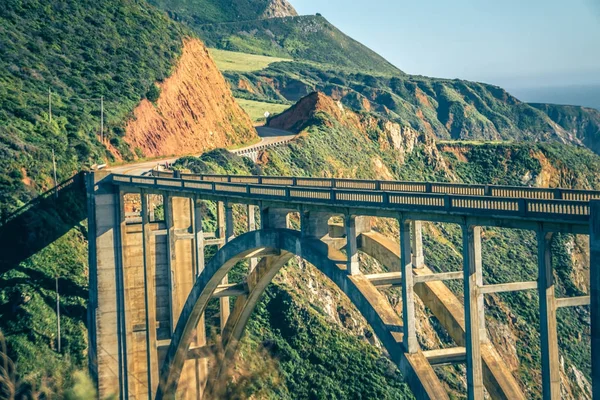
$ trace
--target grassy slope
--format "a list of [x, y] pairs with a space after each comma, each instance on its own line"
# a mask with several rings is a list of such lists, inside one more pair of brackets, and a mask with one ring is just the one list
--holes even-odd
[[192, 25], [200, 25], [204, 24], [228, 22], [242, 20], [252, 20], [263, 14], [271, 0], [150, 0], [149, 2], [161, 9], [166, 10], [173, 19]]
[[197, 25], [191, 25], [209, 46], [227, 50], [289, 58], [360, 70], [378, 75], [401, 74], [403, 73], [379, 55], [358, 42], [347, 36], [332, 25], [324, 18], [320, 16], [300, 16], [296, 17], [277, 18], [221, 24]]
[[[3, 46], [0, 67], [0, 157], [7, 162], [0, 163], [0, 217], [29, 199], [31, 194], [51, 186], [52, 148], [56, 152], [59, 181], [68, 177], [85, 165], [110, 157], [98, 141], [100, 109], [98, 101], [81, 100], [105, 97], [106, 134], [113, 145], [121, 149], [125, 155], [128, 151], [119, 138], [123, 133], [122, 124], [153, 83], [168, 76], [174, 61], [180, 52], [182, 32], [175, 24], [159, 12], [133, 0], [83, 1], [70, 0], [50, 3], [36, 0], [8, 0], [0, 9], [0, 42]], [[48, 123], [48, 88], [53, 90], [53, 121]], [[26, 188], [21, 181], [26, 177], [32, 178], [33, 186]]]
[[227, 71], [250, 72], [263, 70], [273, 63], [280, 62], [293, 61], [289, 59], [258, 55], [237, 52], [215, 49], [210, 49], [209, 51], [217, 66], [222, 71]]
[[237, 99], [238, 103], [255, 122], [261, 121], [265, 121], [265, 112], [268, 111], [271, 115], [275, 115], [280, 113], [284, 111], [289, 108], [287, 105], [272, 103], [255, 101], [251, 100], [241, 99]]

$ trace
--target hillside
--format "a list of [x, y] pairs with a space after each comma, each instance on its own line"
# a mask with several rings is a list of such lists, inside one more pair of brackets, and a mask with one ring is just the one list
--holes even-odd
[[[286, 112], [271, 120], [271, 124], [290, 126], [301, 132], [300, 138], [286, 146], [269, 150], [260, 155], [258, 164], [217, 152], [207, 154], [200, 158], [181, 158], [177, 166], [199, 173], [260, 173], [268, 175], [285, 175], [439, 181], [551, 187], [598, 188], [600, 184], [600, 157], [586, 149], [554, 143], [507, 143], [435, 142], [431, 136], [371, 115], [354, 113], [323, 94], [313, 93]], [[286, 268], [259, 306], [244, 340], [244, 349], [254, 349], [267, 338], [269, 354], [274, 357], [284, 354], [277, 367], [282, 380], [268, 387], [266, 393], [289, 393], [311, 369], [322, 370], [325, 359], [315, 356], [306, 360], [294, 358], [299, 333], [308, 321], [331, 330], [340, 330], [364, 343], [377, 344], [368, 333], [370, 329], [338, 292], [312, 268], [301, 262]], [[534, 291], [486, 296], [487, 325], [489, 336], [518, 381], [527, 398], [541, 398], [537, 299]], [[483, 242], [484, 282], [490, 284], [509, 281], [534, 280], [538, 269], [535, 260], [535, 234], [531, 232], [492, 228], [485, 228]], [[589, 311], [585, 308], [558, 312], [564, 399], [590, 398], [589, 330]], [[580, 295], [587, 292], [588, 270], [586, 237], [558, 235], [553, 246], [558, 296]], [[430, 268], [438, 272], [461, 270], [461, 230], [457, 225], [435, 223], [424, 226], [425, 259]], [[428, 310], [418, 301], [417, 312], [420, 345], [426, 349], [442, 348], [455, 345]], [[463, 367], [435, 368], [451, 394], [460, 399], [465, 392]], [[375, 229], [391, 237], [399, 237], [395, 221], [379, 219]], [[311, 353], [336, 355], [337, 342], [312, 343]], [[361, 256], [361, 267], [370, 273], [385, 271], [382, 267], [368, 257]], [[401, 315], [398, 289], [389, 289], [384, 292]], [[292, 330], [277, 322], [282, 318], [289, 322], [288, 306], [296, 310]], [[286, 298], [284, 310], [275, 318], [274, 298]], [[318, 396], [327, 397], [334, 389], [327, 385], [314, 387]], [[450, 282], [449, 287], [458, 297], [462, 298], [462, 285]], [[354, 340], [347, 339], [346, 351], [353, 356]], [[337, 392], [336, 398], [353, 398], [347, 391]], [[374, 380], [380, 372], [364, 369], [371, 372]], [[282, 327], [274, 331], [270, 326]]]
[[170, 17], [177, 21], [183, 22], [191, 26], [196, 26], [205, 24], [241, 21], [278, 17], [295, 16], [298, 12], [285, 0], [196, 0], [192, 1], [186, 0], [151, 0], [148, 2], [159, 8], [167, 11]]
[[[320, 15], [265, 19], [258, 11], [253, 16], [245, 13], [243, 18], [227, 18], [228, 23], [188, 22], [188, 26], [198, 33], [211, 47], [244, 53], [293, 58], [296, 62], [276, 63], [261, 71], [224, 71], [235, 95], [249, 100], [273, 102], [294, 102], [316, 89], [341, 100], [344, 104], [358, 111], [372, 111], [419, 130], [430, 132], [443, 139], [450, 139], [555, 141], [586, 146], [599, 153], [599, 137], [600, 125], [596, 110], [565, 106], [542, 107], [521, 102], [499, 87], [480, 83], [458, 80], [449, 80], [406, 75], [377, 54], [339, 31]], [[162, 3], [162, 8], [172, 13], [171, 5]], [[211, 5], [218, 7], [219, 1], [211, 0]], [[177, 16], [185, 15], [183, 9]]]
[[209, 46], [227, 50], [253, 54], [260, 54], [294, 59], [355, 70], [359, 70], [378, 75], [403, 74], [400, 70], [388, 62], [384, 58], [360, 43], [349, 37], [327, 21], [323, 16], [303, 16], [263, 19], [222, 24], [211, 24], [191, 26]]

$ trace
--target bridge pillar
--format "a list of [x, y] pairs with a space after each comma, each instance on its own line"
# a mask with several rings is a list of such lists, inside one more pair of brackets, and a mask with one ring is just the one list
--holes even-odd
[[[351, 215], [345, 215], [346, 244], [347, 266], [347, 273], [350, 275], [357, 275], [361, 273], [360, 270], [357, 245], [356, 222], [355, 216]], [[328, 229], [327, 221], [324, 222]]]
[[[194, 229], [195, 253], [195, 271], [196, 279], [201, 274], [205, 267], [205, 250], [203, 225], [202, 202], [199, 198], [194, 198]], [[205, 358], [195, 360], [197, 374], [196, 379], [198, 398], [202, 398], [206, 383], [206, 378], [208, 374], [208, 360]], [[199, 320], [196, 333], [196, 342], [198, 347], [203, 347], [207, 344], [205, 319], [205, 315], [203, 312]]]
[[154, 398], [158, 384], [158, 374], [159, 370], [158, 355], [157, 328], [156, 301], [156, 287], [155, 283], [156, 269], [155, 255], [153, 251], [153, 240], [149, 217], [150, 216], [148, 195], [145, 191], [141, 191], [142, 235], [143, 266], [144, 272], [145, 317], [146, 339], [147, 377], [148, 394], [150, 399]]
[[402, 284], [402, 304], [403, 314], [402, 318], [403, 324], [403, 340], [405, 351], [412, 354], [416, 353], [419, 349], [416, 333], [414, 295], [413, 269], [411, 251], [411, 222], [399, 218], [400, 238], [400, 245]]
[[556, 305], [555, 292], [551, 254], [551, 247], [552, 233], [545, 232], [540, 228], [537, 233], [538, 249], [538, 284], [540, 319], [540, 332], [542, 364], [542, 386], [544, 399], [560, 399], [560, 377], [556, 314]]
[[289, 213], [295, 211], [295, 210], [286, 209], [282, 208], [272, 208], [266, 207], [260, 209], [261, 215], [261, 229], [273, 229], [282, 228], [286, 229], [290, 227], [289, 218]]
[[422, 221], [412, 221], [411, 225], [412, 233], [412, 255], [411, 260], [413, 268], [423, 268], [424, 264], [424, 259], [422, 239]]
[[329, 227], [328, 222], [333, 214], [327, 212], [305, 211], [300, 211], [301, 221], [301, 230], [302, 236], [306, 237], [310, 237], [314, 238], [321, 239], [329, 235]]
[[484, 398], [482, 362], [481, 359], [481, 328], [482, 324], [481, 320], [480, 296], [478, 293], [478, 288], [481, 284], [480, 280], [481, 268], [482, 264], [481, 259], [481, 228], [477, 226], [472, 226], [462, 225], [463, 245], [464, 296], [465, 320], [465, 334], [466, 356], [467, 366], [466, 370], [467, 380], [467, 398], [470, 400], [480, 400]]
[[[248, 205], [247, 208], [248, 232], [254, 231], [256, 230], [255, 211], [255, 206], [253, 205]], [[251, 258], [249, 261], [249, 272], [252, 272], [256, 266], [258, 262], [257, 258]]]
[[89, 261], [89, 290], [88, 319], [89, 347], [88, 351], [90, 374], [97, 382], [98, 394], [100, 398], [123, 397], [127, 394], [125, 360], [125, 344], [122, 338], [123, 324], [123, 311], [120, 224], [120, 205], [118, 189], [110, 183], [109, 172], [95, 172], [86, 175], [86, 183], [88, 194], [88, 225]]
[[592, 382], [592, 391], [594, 399], [600, 399], [600, 200], [590, 200], [591, 211], [590, 226], [590, 291], [591, 301], [590, 305], [591, 321], [591, 342]]
[[[194, 240], [197, 236], [195, 231], [201, 222], [197, 221], [194, 213], [198, 207], [193, 198], [174, 196], [167, 193], [164, 198], [166, 203], [165, 212], [168, 240], [168, 256], [170, 288], [171, 328], [171, 336], [175, 328], [189, 294], [195, 282], [199, 268], [198, 261], [198, 243]], [[180, 387], [181, 398], [188, 399], [196, 398], [201, 394], [203, 383], [202, 364], [190, 359], [184, 366], [181, 375], [184, 385]], [[192, 347], [199, 346], [203, 337], [196, 334], [191, 344]], [[163, 303], [163, 297], [157, 296], [160, 308], [167, 305]]]
[[[230, 239], [230, 235], [233, 236], [233, 216], [232, 209], [230, 204], [225, 205], [225, 203], [221, 201], [217, 202], [217, 229], [216, 236], [220, 239], [224, 239], [227, 243]], [[222, 331], [226, 324], [230, 314], [230, 301], [229, 297], [222, 297], [220, 300], [220, 327]], [[224, 285], [228, 284], [228, 276], [225, 276], [220, 284]], [[218, 247], [219, 249], [223, 247], [221, 243]]]

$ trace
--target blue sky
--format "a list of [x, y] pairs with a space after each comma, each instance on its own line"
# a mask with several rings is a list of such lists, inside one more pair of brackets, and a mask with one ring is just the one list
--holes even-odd
[[600, 0], [372, 0], [368, 1], [346, 0], [289, 0], [301, 15], [320, 13], [345, 33], [376, 51], [407, 73], [437, 77], [469, 79], [513, 87], [524, 86], [556, 86], [578, 84], [600, 84]]

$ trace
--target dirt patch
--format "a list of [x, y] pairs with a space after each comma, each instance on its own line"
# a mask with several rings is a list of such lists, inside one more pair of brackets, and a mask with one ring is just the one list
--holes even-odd
[[161, 94], [155, 105], [144, 98], [134, 111], [134, 117], [127, 125], [125, 139], [132, 149], [139, 148], [145, 157], [202, 153], [211, 149], [247, 142], [257, 136], [251, 120], [235, 101], [227, 84], [201, 41], [196, 38], [184, 41], [183, 52], [174, 73], [160, 85]]
[[468, 158], [466, 156], [466, 150], [463, 148], [458, 147], [454, 146], [450, 146], [444, 145], [446, 146], [441, 146], [440, 151], [442, 152], [446, 152], [454, 154], [459, 161], [464, 162], [468, 162]]
[[416, 99], [418, 100], [420, 104], [427, 107], [432, 108], [431, 103], [430, 103], [428, 98], [424, 92], [421, 89], [417, 88], [415, 92]]
[[238, 86], [237, 84], [238, 89], [246, 91], [251, 93], [255, 93], [255, 91], [251, 85], [248, 81], [244, 79], [240, 79], [238, 82]]

